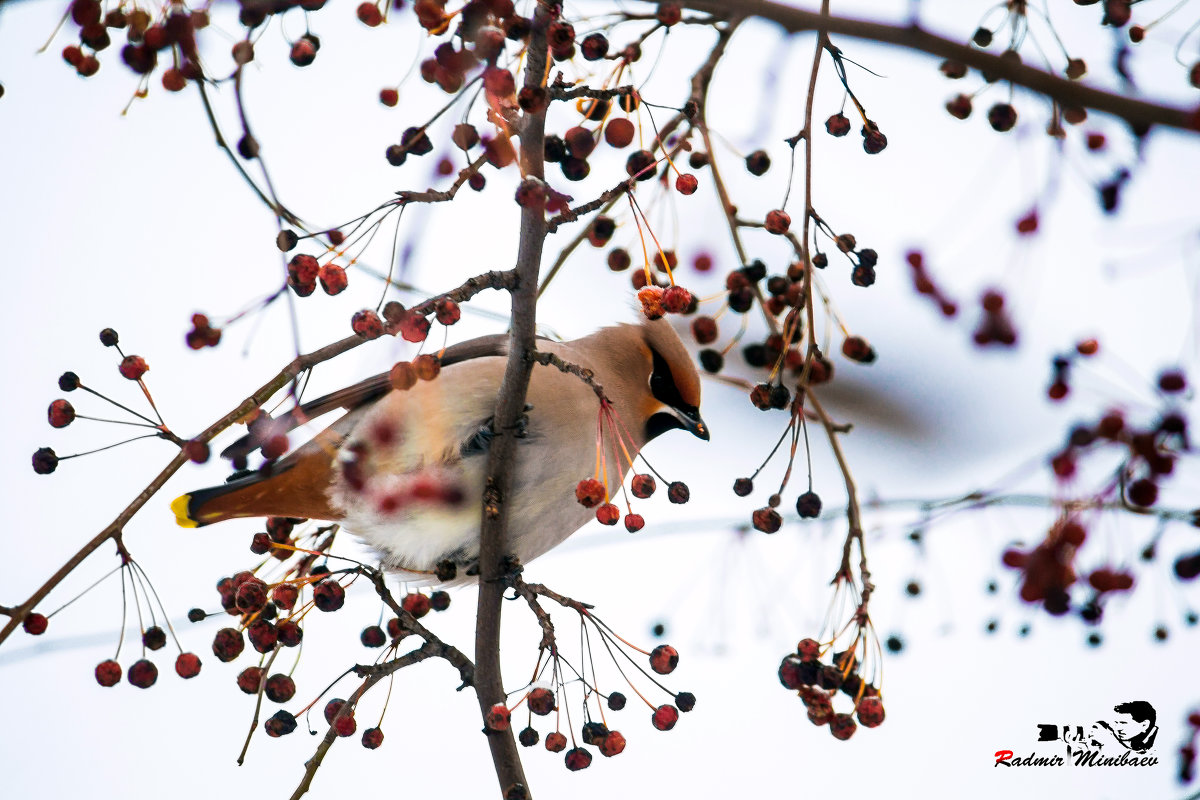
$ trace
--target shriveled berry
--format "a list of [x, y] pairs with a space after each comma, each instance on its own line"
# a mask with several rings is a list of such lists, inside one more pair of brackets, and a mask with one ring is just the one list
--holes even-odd
[[113, 659], [108, 659], [99, 663], [95, 669], [95, 678], [98, 684], [104, 687], [111, 687], [119, 683], [122, 676], [122, 669], [119, 663]]
[[757, 509], [752, 515], [752, 523], [755, 529], [769, 534], [777, 532], [780, 528], [782, 523], [782, 518], [775, 510], [769, 507]]
[[674, 285], [667, 288], [662, 292], [661, 303], [663, 310], [669, 313], [681, 314], [686, 312], [691, 308], [693, 300], [692, 294], [686, 289], [678, 285]]
[[847, 740], [852, 737], [858, 727], [852, 716], [848, 714], [835, 714], [829, 723], [831, 735], [840, 740]]
[[75, 420], [76, 413], [71, 403], [64, 399], [57, 399], [49, 405], [47, 413], [48, 421], [51, 426], [57, 428], [63, 428], [70, 424]]
[[273, 650], [278, 640], [278, 630], [272, 623], [265, 619], [260, 618], [247, 628], [247, 636], [252, 646], [257, 652], [265, 654]]
[[350, 321], [353, 332], [364, 339], [375, 339], [382, 335], [384, 331], [383, 322], [375, 311], [370, 309], [364, 309], [355, 313]]
[[421, 618], [428, 614], [430, 610], [430, 603], [427, 595], [417, 592], [406, 594], [401, 603], [401, 607], [415, 618]]
[[756, 176], [760, 176], [766, 173], [770, 167], [771, 162], [767, 153], [760, 149], [753, 152], [746, 156], [745, 163], [747, 171]]
[[815, 518], [819, 516], [821, 512], [822, 505], [820, 497], [814, 492], [810, 490], [802, 494], [797, 498], [796, 509], [799, 516], [803, 518]]
[[530, 691], [527, 697], [529, 708], [532, 713], [541, 716], [549, 715], [555, 708], [555, 700], [554, 693], [543, 687], [536, 687]]
[[313, 602], [318, 609], [324, 612], [331, 612], [336, 611], [342, 607], [345, 601], [345, 589], [335, 580], [331, 578], [318, 582], [313, 591]]
[[690, 498], [690, 490], [686, 484], [680, 481], [673, 481], [668, 486], [667, 496], [670, 502], [674, 504], [684, 504], [688, 502]]
[[678, 176], [675, 183], [676, 190], [681, 194], [687, 196], [694, 194], [698, 188], [698, 180], [693, 174], [685, 173]]
[[765, 219], [764, 228], [770, 233], [777, 235], [783, 235], [790, 229], [791, 219], [789, 214], [782, 210], [777, 209], [768, 212]]
[[567, 740], [565, 735], [560, 732], [556, 731], [546, 735], [544, 746], [549, 752], [561, 752], [566, 748]]
[[626, 706], [627, 698], [621, 692], [613, 692], [608, 696], [607, 703], [608, 709], [616, 711], [621, 710]]
[[297, 728], [297, 722], [294, 716], [290, 713], [284, 710], [279, 710], [270, 718], [264, 724], [264, 730], [272, 739], [292, 733]]
[[363, 629], [360, 635], [360, 641], [363, 646], [371, 648], [376, 648], [381, 647], [386, 643], [387, 638], [382, 628], [376, 624]]
[[491, 707], [485, 716], [485, 726], [488, 730], [495, 731], [499, 731], [508, 730], [510, 723], [510, 711], [504, 703], [497, 703]]
[[257, 666], [252, 666], [244, 669], [237, 677], [237, 685], [245, 694], [257, 694], [265, 676], [265, 670]]
[[140, 356], [135, 355], [131, 355], [123, 358], [118, 367], [120, 374], [128, 380], [139, 380], [149, 369], [145, 359]]
[[597, 507], [595, 514], [597, 520], [602, 524], [611, 526], [616, 524], [620, 518], [620, 513], [619, 508], [614, 504], [608, 502]]
[[348, 287], [348, 279], [346, 271], [343, 267], [335, 264], [326, 264], [320, 268], [318, 275], [320, 284], [325, 293], [331, 296], [339, 294]]
[[372, 727], [364, 730], [361, 741], [363, 747], [369, 749], [377, 749], [383, 743], [384, 735], [381, 729], [377, 727]]
[[608, 732], [598, 744], [598, 748], [602, 755], [606, 757], [611, 757], [621, 753], [625, 749], [626, 743], [625, 737], [618, 731], [613, 730]]
[[265, 685], [264, 693], [269, 700], [276, 703], [286, 703], [295, 696], [296, 688], [293, 679], [284, 673], [275, 673], [268, 678]]
[[696, 700], [694, 693], [684, 691], [677, 694], [675, 698], [675, 704], [679, 711], [684, 713], [689, 712], [694, 709]]
[[158, 675], [157, 667], [150, 661], [146, 659], [140, 659], [131, 665], [127, 673], [127, 679], [129, 683], [139, 688], [148, 688], [156, 682]]
[[214, 655], [222, 662], [229, 662], [237, 658], [244, 649], [245, 643], [241, 632], [233, 628], [223, 628], [214, 636], [213, 647]]
[[289, 583], [282, 583], [275, 586], [271, 591], [271, 598], [276, 605], [280, 607], [288, 610], [292, 609], [299, 594], [299, 589], [295, 584]]
[[633, 513], [627, 513], [624, 518], [624, 524], [628, 532], [635, 533], [639, 531], [643, 528], [645, 523], [644, 519], [641, 515]]
[[669, 645], [663, 644], [658, 646], [653, 649], [650, 655], [650, 664], [652, 669], [659, 674], [668, 674], [674, 671], [678, 664], [679, 658], [677, 650], [673, 647]]
[[587, 508], [592, 508], [598, 505], [604, 500], [605, 494], [605, 490], [603, 484], [599, 481], [592, 478], [582, 480], [577, 484], [575, 492], [577, 500], [580, 504]]
[[631, 484], [631, 491], [634, 496], [638, 498], [643, 499], [650, 497], [656, 491], [656, 483], [652, 475], [646, 474], [635, 474], [632, 479]]
[[733, 490], [735, 494], [741, 497], [748, 496], [753, 490], [753, 481], [749, 478], [737, 478], [733, 485]]
[[152, 626], [144, 631], [142, 637], [143, 645], [148, 649], [154, 651], [158, 650], [165, 646], [166, 642], [166, 632], [159, 626]]
[[848, 134], [851, 128], [850, 120], [842, 113], [840, 112], [831, 116], [825, 121], [826, 132], [835, 137], [842, 137]]

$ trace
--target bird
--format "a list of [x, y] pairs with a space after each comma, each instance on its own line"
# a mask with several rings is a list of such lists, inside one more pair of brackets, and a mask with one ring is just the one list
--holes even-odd
[[[372, 548], [384, 569], [411, 578], [477, 575], [487, 451], [495, 435], [492, 416], [508, 357], [509, 337], [500, 333], [463, 342], [442, 350], [437, 378], [395, 390], [386, 372], [302, 405], [273, 421], [274, 430], [288, 429], [339, 408], [346, 413], [288, 455], [253, 473], [235, 473], [225, 484], [184, 494], [171, 504], [178, 524], [191, 529], [238, 517], [286, 517], [336, 522]], [[507, 556], [522, 566], [561, 543], [596, 515], [575, 496], [581, 479], [614, 477], [619, 486], [641, 447], [671, 430], [684, 430], [707, 442], [711, 433], [700, 415], [700, 380], [694, 361], [671, 325], [662, 318], [607, 326], [583, 338], [562, 342], [539, 339], [536, 348], [591, 372], [609, 402], [608, 436], [621, 438], [629, 454], [620, 462], [620, 445], [597, 435], [604, 416], [597, 393], [577, 375], [535, 364], [517, 437], [515, 469], [509, 503]], [[263, 440], [247, 435], [223, 452], [225, 457], [248, 456]]]

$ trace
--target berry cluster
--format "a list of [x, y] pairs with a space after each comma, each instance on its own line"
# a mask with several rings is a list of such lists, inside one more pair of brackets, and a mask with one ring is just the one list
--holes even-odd
[[[796, 652], [785, 656], [779, 667], [778, 676], [784, 687], [797, 692], [806, 707], [809, 720], [816, 726], [828, 725], [832, 735], [839, 740], [849, 739], [860, 725], [869, 728], [877, 727], [885, 720], [884, 708], [877, 687], [863, 680], [860, 673], [862, 667], [852, 649], [833, 654], [831, 663], [823, 663], [819, 656], [832, 648], [831, 644], [824, 645], [813, 639], [807, 638], [800, 641]], [[833, 704], [840, 693], [850, 698], [853, 704], [849, 713], [836, 713]]]
[[[618, 486], [625, 498], [626, 512], [624, 519], [625, 528], [631, 533], [639, 532], [646, 524], [642, 515], [634, 513], [623, 483], [625, 472], [636, 469], [627, 444], [632, 442], [632, 437], [607, 399], [601, 399], [597, 430], [595, 477], [580, 480], [575, 488], [576, 501], [586, 508], [595, 509], [596, 520], [605, 525], [614, 526], [622, 517], [619, 507], [611, 501], [610, 480]], [[667, 497], [672, 504], [684, 504], [690, 500], [690, 489], [681, 481], [667, 481], [646, 461], [651, 474], [634, 472], [628, 492], [638, 499], [648, 499], [657, 489], [656, 476], [667, 484]]]
[[[518, 588], [542, 621], [544, 636], [531, 683], [519, 691], [520, 697], [512, 707], [501, 702], [490, 709], [484, 719], [484, 732], [504, 731], [513, 725], [512, 715], [525, 703], [527, 710], [526, 724], [518, 733], [518, 742], [525, 747], [533, 747], [543, 740], [545, 749], [553, 753], [565, 752], [565, 765], [571, 772], [587, 768], [593, 759], [589, 746], [608, 758], [624, 752], [627, 742], [624, 734], [610, 726], [607, 715], [624, 710], [629, 699], [620, 691], [602, 692], [591, 646], [591, 635], [597, 636], [622, 677], [636, 696], [646, 704], [652, 726], [659, 731], [670, 731], [678, 722], [680, 713], [691, 712], [697, 699], [691, 692], [670, 692], [654, 676], [672, 675], [679, 663], [679, 652], [669, 644], [661, 644], [648, 652], [629, 643], [614, 632], [584, 605], [540, 587], [524, 584]], [[538, 595], [544, 595], [577, 612], [585, 631], [590, 631], [582, 640], [584, 649], [577, 668], [560, 652], [553, 638], [553, 624], [537, 602]], [[634, 684], [622, 666], [622, 661], [633, 667], [656, 687], [672, 696], [673, 702], [655, 706]], [[571, 711], [570, 688], [582, 685], [582, 722], [577, 739]], [[546, 717], [555, 714], [554, 730], [543, 737], [534, 726], [534, 717]], [[646, 661], [640, 663], [635, 654], [641, 655]], [[566, 733], [562, 724], [566, 716]]]

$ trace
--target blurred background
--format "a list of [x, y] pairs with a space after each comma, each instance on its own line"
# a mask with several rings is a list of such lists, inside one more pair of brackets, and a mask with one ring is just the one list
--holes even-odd
[[[991, 85], [966, 122], [949, 117], [944, 101], [981, 84], [945, 80], [935, 59], [835, 37], [851, 61], [850, 85], [889, 139], [887, 151], [866, 157], [857, 137], [815, 136], [814, 207], [833, 227], [881, 253], [876, 286], [861, 290], [836, 263], [822, 275], [841, 321], [880, 353], [870, 367], [835, 358], [837, 374], [826, 395], [835, 418], [855, 425], [844, 443], [865, 501], [906, 501], [868, 513], [876, 630], [902, 645], [884, 661], [885, 724], [842, 743], [808, 723], [803, 705], [775, 679], [779, 658], [822, 627], [843, 537], [841, 478], [821, 437], [813, 436], [813, 482], [831, 515], [766, 536], [746, 529], [785, 467], [779, 458], [762, 472], [754, 498], [735, 498], [729, 485], [757, 468], [787, 423], [782, 412], [757, 412], [741, 391], [711, 380], [703, 390], [712, 443], [669, 434], [645, 453], [664, 476], [688, 482], [694, 500], [680, 509], [658, 497], [642, 502], [643, 533], [591, 526], [527, 568], [526, 577], [587, 602], [622, 636], [646, 647], [667, 640], [682, 653], [668, 686], [697, 694], [696, 709], [663, 734], [634, 703], [609, 720], [630, 742], [624, 754], [573, 774], [540, 745], [525, 753], [525, 768], [537, 797], [672, 793], [683, 796], [850, 791], [907, 798], [967, 791], [978, 797], [1183, 797], [1175, 753], [1200, 694], [1194, 683], [1197, 631], [1185, 621], [1199, 599], [1170, 575], [1174, 554], [1195, 548], [1195, 530], [1116, 514], [1099, 520], [1085, 561], [1134, 569], [1139, 591], [1108, 604], [1099, 648], [1075, 614], [1058, 620], [1022, 605], [999, 557], [1006, 544], [1038, 542], [1056, 515], [1050, 509], [994, 508], [930, 520], [919, 504], [987, 489], [1055, 496], [1045, 465], [1072, 425], [1114, 407], [1148, 420], [1162, 407], [1153, 382], [1163, 368], [1196, 367], [1197, 151], [1196, 137], [1156, 130], [1138, 150], [1123, 123], [1094, 115], [1060, 142], [1045, 136], [1049, 102], [1017, 90], [1018, 128], [995, 135], [982, 113], [1010, 89]], [[73, 454], [119, 441], [122, 429], [83, 420], [57, 431], [43, 422], [63, 370], [139, 411], [145, 402], [95, 335], [109, 325], [151, 366], [145, 380], [170, 428], [188, 436], [235, 406], [296, 354], [289, 306], [295, 306], [303, 352], [348, 334], [350, 314], [378, 302], [383, 282], [359, 268], [343, 295], [277, 303], [226, 328], [220, 348], [194, 353], [183, 342], [195, 311], [221, 322], [276, 290], [283, 276], [273, 220], [219, 150], [194, 90], [170, 95], [152, 78], [147, 99], [133, 99], [138, 83], [110, 49], [98, 75], [84, 81], [58, 57], [70, 30], [35, 54], [57, 25], [63, 3], [25, 2], [0, 5], [0, 222], [7, 264], [0, 356], [8, 388], [0, 436], [6, 517], [0, 603], [18, 604], [125, 506], [171, 457], [172, 446], [152, 439], [61, 464], [53, 476], [34, 475], [28, 456], [42, 445]], [[115, 651], [122, 619], [121, 585], [113, 576], [58, 615], [40, 640], [17, 631], [0, 651], [10, 717], [0, 734], [6, 797], [288, 796], [318, 737], [254, 738], [245, 767], [235, 765], [255, 703], [233, 684], [249, 657], [221, 665], [209, 647], [222, 618], [187, 624], [188, 607], [217, 608], [216, 580], [252, 565], [250, 520], [195, 531], [174, 526], [169, 499], [225, 478], [224, 463], [185, 467], [127, 528], [125, 540], [204, 669], [196, 680], [179, 681], [163, 649], [157, 686], [98, 688], [91, 670]], [[304, 23], [292, 13], [261, 36], [244, 86], [249, 117], [281, 200], [318, 228], [342, 225], [403, 190], [438, 185], [433, 156], [390, 168], [382, 155], [406, 127], [423, 124], [445, 96], [414, 73], [433, 46], [406, 11], [380, 30], [361, 26], [350, 3], [332, 3], [309, 19], [322, 44], [316, 63], [299, 70], [286, 57]], [[494, 779], [474, 699], [445, 664], [430, 662], [397, 674], [378, 752], [338, 741], [314, 781], [313, 797], [366, 793], [494, 796]], [[722, 142], [716, 153], [744, 218], [779, 206], [788, 182], [786, 138], [801, 127], [813, 40], [752, 21], [739, 30], [714, 81], [708, 117]], [[514, 174], [487, 170], [488, 187], [438, 207], [408, 209], [398, 225], [405, 280], [433, 295], [485, 270], [510, 267], [516, 244]], [[994, 751], [1058, 753], [1037, 740], [1037, 723], [1088, 724], [1131, 699], [1149, 700], [1160, 713], [1155, 768], [995, 770]], [[659, 239], [679, 253], [679, 282], [710, 299], [737, 262], [705, 172], [695, 197], [638, 192]], [[584, 245], [544, 295], [538, 317], [546, 332], [569, 339], [636, 314], [628, 275], [608, 271], [603, 250]], [[341, 613], [308, 617], [296, 699], [313, 697], [352, 663], [373, 658], [357, 637], [380, 613], [370, 589], [356, 586]], [[1196, 60], [1193, 6], [1153, 28], [1127, 61], [1137, 87], [1156, 100], [1195, 105], [1182, 63]], [[714, 35], [681, 30], [651, 38], [631, 77], [649, 101], [678, 106]], [[1099, 27], [1099, 8], [1050, 3], [1054, 29], [1098, 86], [1120, 87], [1112, 54], [1121, 34]], [[965, 40], [990, 11], [989, 3], [837, 2], [835, 13], [903, 23], [914, 8], [928, 27]], [[309, 397], [348, 384], [416, 351], [387, 337], [314, 370]], [[1021, 340], [1016, 350], [982, 351], [970, 342], [983, 289], [1003, 287]], [[534, 667], [539, 633], [528, 610], [511, 605], [505, 617], [505, 684], [519, 689]], [[1092, 336], [1102, 354], [1076, 371], [1067, 402], [1047, 401], [1051, 357]], [[950, 322], [913, 291], [904, 253], [915, 246], [961, 312]], [[475, 591], [458, 589], [450, 610], [426, 620], [448, 641], [471, 651]], [[57, 608], [117, 565], [107, 544], [50, 596], [43, 612]], [[503, 296], [480, 294], [449, 340], [502, 330]], [[240, 33], [234, 8], [216, 5], [204, 52], [222, 66]], [[626, 155], [613, 153], [583, 182], [550, 181], [582, 202], [614, 183]], [[1124, 166], [1133, 170], [1116, 216], [1100, 211], [1095, 188]], [[781, 240], [748, 232], [747, 248], [777, 273], [789, 262]], [[1182, 464], [1160, 502], [1195, 507], [1196, 472]], [[818, 120], [839, 110], [844, 93], [826, 62], [816, 97]], [[385, 273], [393, 245], [389, 221], [362, 259]], [[229, 86], [212, 92], [219, 121], [236, 138], [236, 115]], [[744, 173], [739, 157], [764, 146], [775, 164], [762, 179]], [[1031, 35], [1061, 69], [1046, 19], [1036, 16]], [[1036, 205], [1042, 226], [1035, 237], [1014, 237], [1014, 223]], [[79, 413], [111, 416], [100, 399], [71, 395]], [[383, 706], [377, 689], [358, 710], [360, 731]], [[612, 244], [640, 247], [627, 211]], [[379, 89], [400, 84], [399, 106], [380, 106]], [[1104, 133], [1107, 149], [1088, 153], [1082, 132]], [[570, 614], [555, 614], [564, 643], [575, 634]], [[579, 115], [564, 106], [550, 125], [563, 130]], [[1144, 563], [1138, 554], [1157, 535], [1159, 558]], [[704, 252], [717, 266], [705, 275], [690, 266]], [[430, 137], [445, 142], [461, 106]], [[804, 198], [794, 190], [788, 209], [798, 225]], [[783, 508], [805, 486], [800, 466]], [[1150, 20], [1169, 4], [1137, 4]], [[548, 245], [561, 248], [575, 233], [564, 229]], [[737, 327], [725, 314], [722, 341]]]

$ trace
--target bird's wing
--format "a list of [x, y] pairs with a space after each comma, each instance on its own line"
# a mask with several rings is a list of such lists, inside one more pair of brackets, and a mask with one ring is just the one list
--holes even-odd
[[[270, 427], [270, 436], [288, 432], [301, 425], [339, 408], [351, 410], [365, 406], [388, 394], [392, 389], [389, 379], [389, 373], [385, 372], [302, 404], [274, 419]], [[443, 367], [482, 357], [506, 355], [508, 337], [502, 333], [477, 338], [453, 345], [444, 350], [440, 360]], [[232, 460], [247, 457], [262, 445], [264, 437], [248, 433], [222, 451], [221, 457]]]

